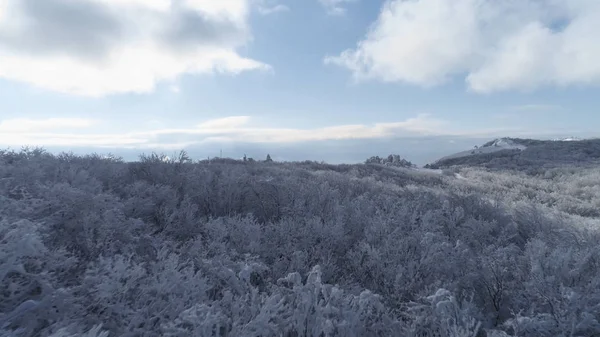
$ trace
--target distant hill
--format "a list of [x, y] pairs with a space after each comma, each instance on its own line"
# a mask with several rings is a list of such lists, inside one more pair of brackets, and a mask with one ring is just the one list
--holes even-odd
[[442, 162], [455, 159], [474, 156], [475, 155], [484, 154], [488, 154], [506, 150], [523, 150], [527, 148], [527, 146], [522, 144], [515, 140], [508, 138], [501, 138], [489, 142], [485, 144], [480, 147], [476, 147], [470, 150], [464, 151], [448, 156], [442, 158], [437, 162]]
[[435, 162], [426, 166], [428, 168], [437, 169], [448, 168], [454, 166], [474, 166], [492, 169], [515, 169], [532, 173], [537, 173], [549, 168], [571, 165], [584, 166], [600, 164], [600, 139], [594, 139], [580, 140], [573, 138], [553, 140], [543, 140], [512, 138], [498, 138], [471, 150], [461, 152], [442, 158]]

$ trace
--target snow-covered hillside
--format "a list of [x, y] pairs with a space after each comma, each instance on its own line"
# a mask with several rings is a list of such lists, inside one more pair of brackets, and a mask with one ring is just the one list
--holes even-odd
[[557, 139], [553, 139], [553, 141], [581, 141], [582, 139], [575, 137], [566, 137], [568, 138]]
[[500, 138], [493, 141], [487, 143], [481, 147], [477, 147], [471, 150], [465, 151], [460, 152], [452, 155], [441, 158], [439, 161], [464, 157], [476, 155], [481, 154], [486, 154], [500, 151], [505, 150], [523, 150], [527, 148], [525, 145], [518, 144], [511, 139], [507, 138]]
[[521, 170], [533, 174], [544, 172], [551, 167], [560, 167], [577, 165], [582, 167], [600, 165], [600, 139], [579, 139], [570, 137], [561, 139], [549, 140], [524, 139], [516, 138], [499, 138], [471, 150], [461, 152], [442, 158], [431, 164], [424, 166], [431, 169], [442, 169], [457, 166], [472, 166], [485, 167], [491, 169], [508, 169]]

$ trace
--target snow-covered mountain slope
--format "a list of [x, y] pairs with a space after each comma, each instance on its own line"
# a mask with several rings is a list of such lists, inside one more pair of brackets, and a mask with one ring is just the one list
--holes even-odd
[[575, 137], [566, 137], [568, 138], [555, 139], [552, 141], [581, 141], [582, 139]]
[[515, 169], [525, 171], [529, 173], [544, 172], [548, 169], [554, 167], [600, 165], [600, 139], [579, 139], [571, 137], [557, 140], [544, 140], [509, 138], [499, 138], [471, 150], [461, 152], [442, 158], [431, 164], [426, 165], [426, 168], [435, 169], [442, 169], [455, 166], [471, 166], [484, 167], [492, 169]]
[[505, 150], [523, 150], [527, 148], [526, 146], [517, 143], [513, 140], [508, 138], [500, 138], [493, 141], [487, 143], [480, 147], [477, 147], [471, 150], [464, 151], [448, 156], [442, 158], [437, 161], [442, 161], [446, 160], [476, 155], [481, 154], [486, 154], [500, 151]]

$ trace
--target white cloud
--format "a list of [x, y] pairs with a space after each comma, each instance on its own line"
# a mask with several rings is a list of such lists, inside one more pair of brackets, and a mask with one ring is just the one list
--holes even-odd
[[[84, 135], [78, 134], [52, 133], [34, 133], [32, 134], [19, 134], [12, 137], [4, 134], [0, 135], [0, 144], [10, 146], [57, 146], [80, 147], [101, 147], [99, 148], [115, 147], [130, 148], [145, 147], [149, 144], [147, 139], [131, 137], [126, 135], [112, 134], [88, 134]], [[169, 144], [165, 144], [164, 148], [170, 148]]]
[[8, 12], [8, 4], [9, 6], [8, 0], [0, 0], [0, 22], [3, 22], [1, 21], [6, 20], [6, 16]]
[[[94, 121], [82, 119], [53, 119], [33, 120], [15, 119], [0, 121], [0, 145], [20, 146], [25, 145], [48, 146], [85, 146], [139, 148], [161, 148], [170, 149], [196, 144], [216, 142], [263, 143], [299, 143], [297, 142], [355, 139], [373, 139], [391, 137], [411, 137], [429, 135], [442, 135], [461, 134], [452, 130], [451, 124], [427, 114], [423, 114], [398, 122], [378, 123], [371, 125], [340, 125], [309, 129], [285, 128], [270, 128], [250, 126], [250, 116], [235, 116], [205, 121], [192, 128], [175, 128], [169, 129], [159, 128], [154, 130], [131, 132], [119, 134], [95, 133], [89, 127], [94, 126]], [[65, 128], [87, 128], [85, 133], [66, 133]]]
[[258, 8], [258, 12], [262, 15], [269, 15], [282, 12], [287, 12], [291, 10], [288, 6], [280, 4], [276, 4], [278, 5], [270, 6], [259, 6]]
[[291, 10], [289, 6], [280, 3], [280, 0], [252, 0], [254, 6], [259, 14], [265, 16], [284, 12], [288, 12]]
[[61, 129], [77, 129], [90, 127], [97, 123], [94, 120], [78, 118], [55, 118], [41, 119], [17, 118], [16, 119], [0, 120], [0, 133], [7, 134], [24, 133], [37, 132]]
[[[79, 118], [50, 118], [44, 119], [17, 118], [13, 119], [0, 120], [0, 145], [17, 146], [31, 145], [36, 146], [122, 146], [145, 143], [147, 140], [143, 138], [136, 138], [130, 135], [119, 135], [113, 134], [109, 135], [89, 133], [90, 128], [100, 123], [96, 120]], [[71, 133], [75, 130], [79, 131], [83, 129], [89, 132], [85, 133]]]
[[149, 137], [187, 139], [201, 139], [205, 141], [213, 139], [241, 142], [266, 143], [288, 143], [342, 139], [363, 139], [382, 138], [396, 136], [416, 136], [445, 134], [449, 133], [447, 122], [433, 117], [428, 114], [421, 114], [416, 117], [399, 122], [377, 123], [370, 125], [357, 124], [353, 125], [340, 125], [320, 128], [306, 129], [251, 127], [247, 125], [251, 118], [247, 116], [238, 116], [212, 120], [199, 124], [196, 128], [186, 129], [161, 129], [135, 134]]
[[320, 4], [324, 7], [328, 14], [333, 15], [343, 15], [346, 13], [346, 9], [345, 5], [349, 3], [355, 2], [358, 0], [319, 0]]
[[427, 87], [444, 84], [455, 77], [464, 77], [470, 90], [480, 93], [510, 90], [528, 91], [547, 86], [587, 85], [600, 83], [600, 37], [600, 2], [596, 0], [531, 0], [509, 1], [487, 0], [390, 0], [385, 3], [378, 18], [364, 39], [353, 49], [349, 49], [334, 57], [327, 57], [324, 62], [341, 65], [351, 70], [356, 81], [374, 79], [389, 82], [402, 82]]
[[249, 116], [232, 116], [223, 118], [210, 120], [202, 123], [197, 126], [198, 129], [204, 130], [219, 129], [217, 130], [224, 129], [232, 129], [240, 127], [248, 123], [250, 118]]
[[169, 11], [172, 5], [171, 0], [94, 0], [94, 1], [105, 4], [110, 5], [118, 5], [130, 7], [145, 7], [150, 9], [159, 11], [164, 12]]
[[172, 81], [182, 74], [195, 73], [225, 72], [235, 74], [252, 69], [269, 69], [268, 65], [239, 55], [237, 49], [249, 42], [251, 38], [248, 20], [250, 0], [81, 0], [77, 1], [63, 0], [22, 0], [18, 1], [0, 0], [0, 77], [32, 84], [44, 88], [61, 92], [89, 96], [101, 96], [109, 94], [134, 92], [138, 93], [151, 92], [159, 81]]

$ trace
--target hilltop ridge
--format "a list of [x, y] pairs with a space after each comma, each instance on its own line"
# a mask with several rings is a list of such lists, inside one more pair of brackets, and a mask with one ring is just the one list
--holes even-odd
[[600, 139], [580, 139], [572, 137], [562, 139], [546, 140], [528, 139], [504, 137], [495, 139], [473, 149], [456, 153], [442, 158], [425, 166], [426, 168], [439, 169], [457, 166], [470, 166], [485, 167], [491, 169], [514, 169], [534, 172], [541, 169], [567, 165], [586, 166], [600, 163]]

